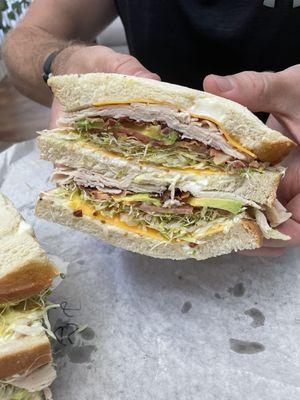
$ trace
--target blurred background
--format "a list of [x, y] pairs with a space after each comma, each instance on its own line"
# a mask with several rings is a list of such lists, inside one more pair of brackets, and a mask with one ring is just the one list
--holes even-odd
[[[30, 139], [36, 136], [36, 131], [47, 128], [49, 117], [49, 109], [34, 102], [28, 99], [16, 91], [10, 82], [1, 54], [1, 49], [4, 38], [7, 33], [18, 21], [22, 16], [31, 2], [28, 0], [0, 0], [0, 98], [0, 152], [17, 142]], [[124, 29], [121, 20], [118, 18], [97, 37], [97, 42], [110, 47], [119, 52], [128, 53]]]

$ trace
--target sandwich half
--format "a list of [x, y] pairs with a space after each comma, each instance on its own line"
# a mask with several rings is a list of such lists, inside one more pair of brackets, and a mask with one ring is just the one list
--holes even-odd
[[22, 400], [51, 398], [51, 393], [49, 387], [57, 375], [52, 365], [52, 360], [51, 347], [48, 334], [52, 335], [46, 314], [47, 310], [43, 296], [36, 296], [21, 302], [16, 305], [3, 304], [0, 308], [0, 399], [18, 399]]
[[49, 336], [53, 336], [47, 316], [47, 309], [53, 306], [47, 305], [47, 293], [54, 277], [59, 274], [57, 268], [51, 263], [35, 238], [32, 229], [22, 218], [11, 202], [0, 193], [0, 215], [1, 219], [0, 232], [0, 399], [7, 400], [24, 400], [51, 399], [50, 385], [55, 378], [56, 373], [52, 365], [52, 357]]
[[0, 193], [0, 259], [0, 304], [19, 301], [42, 292], [50, 286], [54, 277], [58, 275], [58, 271], [48, 258], [35, 237], [32, 228], [23, 219], [10, 201]]
[[276, 191], [285, 169], [278, 164], [295, 145], [292, 141], [266, 126], [247, 109], [233, 102], [210, 94], [179, 86], [120, 74], [95, 74], [58, 76], [49, 79], [48, 83], [65, 110], [65, 116], [59, 120], [57, 129], [42, 131], [38, 140], [42, 158], [54, 162], [55, 168], [52, 178], [57, 188], [41, 194], [35, 210], [38, 216], [91, 233], [108, 242], [126, 249], [155, 257], [178, 259], [194, 258], [201, 259], [228, 253], [234, 250], [253, 249], [261, 246], [263, 237], [289, 240], [273, 228], [291, 217], [276, 199]]

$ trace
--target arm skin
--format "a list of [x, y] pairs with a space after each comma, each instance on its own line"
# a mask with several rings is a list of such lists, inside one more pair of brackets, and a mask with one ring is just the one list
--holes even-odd
[[[117, 53], [104, 46], [92, 46], [89, 42], [113, 20], [118, 15], [113, 0], [35, 0], [29, 8], [26, 14], [15, 28], [8, 35], [4, 44], [4, 58], [14, 85], [20, 92], [36, 101], [48, 106], [51, 105], [52, 97], [42, 78], [42, 67], [47, 56], [52, 52], [58, 49], [65, 48], [55, 59], [52, 66], [53, 74], [96, 72], [117, 72], [135, 75], [142, 75], [150, 78], [159, 79], [156, 75], [149, 72], [132, 56]], [[58, 106], [54, 103], [54, 109], [57, 110]]]
[[[247, 71], [230, 76], [224, 77], [212, 75], [207, 76], [204, 81], [204, 89], [212, 93], [238, 102], [255, 112], [260, 111], [271, 113], [267, 122], [268, 126], [281, 132], [295, 141], [300, 145], [300, 65], [296, 65], [284, 70], [276, 73]], [[261, 249], [245, 252], [243, 254], [253, 255], [272, 256], [274, 257], [282, 255], [288, 247], [300, 246], [300, 168], [299, 145], [287, 159], [285, 163], [288, 168], [284, 178], [281, 182], [278, 192], [278, 198], [282, 203], [293, 215], [291, 219], [280, 225], [279, 230], [291, 237], [291, 241], [271, 240], [265, 240], [264, 245]]]

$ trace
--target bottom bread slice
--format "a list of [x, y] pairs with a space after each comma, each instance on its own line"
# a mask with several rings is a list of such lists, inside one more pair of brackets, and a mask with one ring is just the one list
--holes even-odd
[[262, 235], [258, 226], [254, 221], [243, 219], [231, 224], [230, 228], [224, 232], [217, 232], [206, 237], [202, 244], [195, 246], [191, 246], [185, 241], [170, 242], [146, 235], [139, 234], [134, 232], [128, 231], [117, 226], [102, 222], [98, 219], [94, 218], [83, 213], [75, 213], [66, 200], [54, 195], [50, 191], [41, 194], [36, 206], [36, 216], [48, 220], [91, 234], [115, 246], [138, 253], [158, 258], [162, 258], [180, 260], [191, 258], [202, 260], [240, 250], [259, 248], [262, 244]]

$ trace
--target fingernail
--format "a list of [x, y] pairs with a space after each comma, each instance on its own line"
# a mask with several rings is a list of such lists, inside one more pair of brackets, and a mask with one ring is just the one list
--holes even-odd
[[225, 92], [229, 91], [233, 89], [233, 85], [232, 81], [229, 76], [224, 76], [212, 75], [215, 82], [220, 92]]
[[148, 78], [149, 79], [158, 79], [159, 77], [155, 74], [150, 72], [144, 71], [139, 71], [134, 74], [134, 75], [138, 77]]

